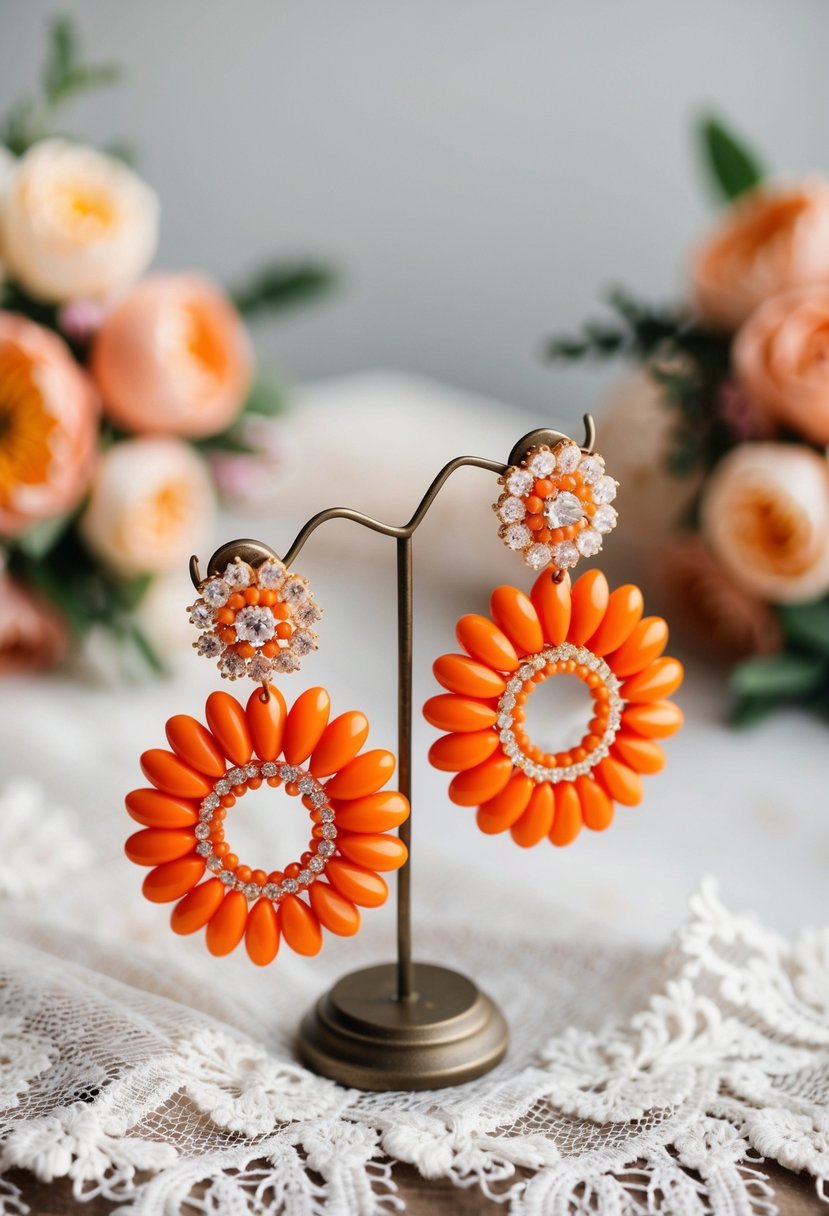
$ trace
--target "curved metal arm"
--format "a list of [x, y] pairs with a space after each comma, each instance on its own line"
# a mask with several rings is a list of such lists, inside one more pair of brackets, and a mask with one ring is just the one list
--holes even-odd
[[[508, 464], [479, 457], [463, 456], [448, 462], [435, 477], [408, 522], [402, 525], [389, 524], [350, 508], [332, 507], [317, 513], [304, 525], [281, 560], [290, 568], [313, 532], [324, 523], [334, 519], [346, 519], [398, 540], [410, 538], [418, 527], [448, 478], [459, 468], [468, 466], [481, 468], [502, 475], [510, 465], [519, 463], [531, 448], [544, 444], [553, 445], [570, 437], [562, 432], [550, 429], [537, 429], [523, 436], [510, 452]], [[218, 573], [235, 556], [258, 563], [269, 557], [279, 558], [278, 554], [263, 542], [251, 539], [239, 539], [224, 544], [212, 555], [208, 563], [208, 576]], [[585, 438], [581, 449], [588, 453], [593, 452], [595, 441], [595, 424], [591, 414], [584, 414]], [[203, 582], [197, 555], [190, 558], [190, 576], [197, 590]]]

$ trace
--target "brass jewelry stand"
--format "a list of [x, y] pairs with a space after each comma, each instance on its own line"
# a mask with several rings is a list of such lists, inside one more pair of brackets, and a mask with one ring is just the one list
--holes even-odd
[[[413, 961], [411, 923], [411, 816], [398, 830], [410, 853], [397, 878], [397, 963], [382, 964], [347, 974], [306, 1013], [298, 1032], [298, 1052], [308, 1067], [347, 1086], [371, 1090], [423, 1090], [468, 1082], [488, 1072], [506, 1055], [509, 1031], [500, 1010], [469, 978], [447, 968]], [[559, 431], [539, 428], [517, 441], [506, 464], [478, 457], [459, 457], [447, 463], [434, 479], [408, 523], [395, 527], [348, 508], [330, 508], [316, 514], [305, 524], [281, 560], [290, 568], [315, 529], [331, 519], [347, 519], [397, 541], [398, 649], [398, 789], [411, 801], [413, 610], [413, 536], [445, 482], [459, 467], [472, 466], [502, 475], [508, 466], [520, 462], [531, 448], [569, 438]], [[219, 574], [236, 555], [255, 565], [278, 554], [260, 541], [244, 539], [223, 544], [210, 558], [207, 575]], [[585, 415], [584, 451], [592, 452], [596, 436], [592, 416]], [[192, 558], [190, 574], [197, 588], [201, 581], [197, 559]]]

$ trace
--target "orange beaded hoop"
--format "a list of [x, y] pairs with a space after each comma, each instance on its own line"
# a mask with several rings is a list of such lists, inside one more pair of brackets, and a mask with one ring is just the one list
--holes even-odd
[[[205, 928], [207, 948], [215, 955], [229, 954], [244, 937], [248, 954], [255, 963], [265, 966], [276, 957], [281, 937], [299, 954], [314, 955], [322, 946], [322, 928], [346, 937], [357, 932], [361, 921], [358, 907], [380, 906], [389, 894], [386, 884], [377, 872], [398, 869], [407, 858], [406, 845], [390, 832], [409, 816], [408, 800], [397, 791], [383, 789], [395, 770], [394, 756], [383, 748], [360, 753], [370, 730], [366, 717], [354, 710], [329, 722], [330, 698], [322, 687], [303, 692], [288, 713], [282, 694], [271, 685], [266, 692], [256, 689], [245, 707], [228, 693], [216, 692], [206, 699], [206, 726], [186, 714], [169, 719], [165, 730], [172, 750], [152, 749], [141, 755], [141, 768], [153, 787], [134, 790], [125, 798], [129, 815], [144, 827], [126, 841], [125, 853], [135, 864], [153, 867], [143, 883], [143, 894], [153, 902], [177, 902], [171, 917], [172, 930], [183, 935]], [[282, 870], [270, 872], [240, 864], [225, 838], [224, 819], [239, 797], [266, 784], [299, 798], [311, 818], [309, 850]]]
[[[682, 712], [668, 699], [682, 682], [683, 670], [678, 660], [662, 656], [669, 634], [661, 617], [643, 617], [643, 594], [632, 584], [611, 592], [603, 573], [590, 570], [572, 585], [567, 574], [558, 581], [547, 571], [537, 578], [529, 598], [513, 586], [498, 587], [491, 596], [492, 619], [471, 614], [460, 619], [456, 634], [466, 654], [445, 654], [433, 665], [437, 680], [449, 693], [431, 698], [423, 708], [427, 721], [448, 732], [433, 744], [428, 758], [435, 768], [456, 773], [449, 787], [449, 798], [458, 805], [478, 807], [477, 824], [488, 835], [509, 830], [518, 845], [533, 846], [546, 836], [555, 846], [571, 843], [583, 825], [601, 831], [613, 820], [614, 803], [637, 806], [643, 795], [641, 775], [659, 772], [665, 760], [656, 739], [673, 734], [682, 725]], [[581, 743], [571, 750], [548, 754], [530, 742], [524, 729], [524, 705], [537, 685], [558, 674], [574, 674], [582, 679], [593, 697], [593, 714]]]

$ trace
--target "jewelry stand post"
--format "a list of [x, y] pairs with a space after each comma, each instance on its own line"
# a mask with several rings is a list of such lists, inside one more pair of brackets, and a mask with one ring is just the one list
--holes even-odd
[[[347, 1086], [368, 1090], [425, 1090], [467, 1082], [487, 1073], [501, 1061], [508, 1047], [508, 1027], [498, 1007], [471, 979], [446, 967], [413, 961], [411, 919], [412, 814], [398, 830], [408, 850], [408, 859], [397, 875], [397, 961], [365, 968], [344, 976], [303, 1016], [297, 1042], [300, 1057], [308, 1067]], [[412, 803], [413, 536], [446, 481], [458, 469], [469, 465], [502, 475], [510, 464], [519, 463], [532, 447], [569, 438], [558, 430], [538, 429], [519, 439], [506, 464], [478, 457], [459, 457], [447, 463], [434, 479], [408, 523], [395, 527], [348, 508], [330, 508], [315, 515], [305, 524], [281, 560], [290, 568], [314, 530], [331, 519], [345, 519], [397, 540], [398, 661], [398, 789]], [[256, 564], [278, 555], [262, 542], [242, 539], [224, 545], [209, 559], [208, 574], [218, 573], [234, 556]], [[592, 451], [595, 439], [593, 417], [585, 415], [584, 451]], [[198, 587], [200, 577], [196, 559], [191, 560], [191, 576]]]

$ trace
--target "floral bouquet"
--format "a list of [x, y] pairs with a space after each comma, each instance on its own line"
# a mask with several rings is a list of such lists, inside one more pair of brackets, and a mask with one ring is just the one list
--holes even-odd
[[98, 626], [134, 646], [154, 666], [159, 661], [141, 623], [141, 605], [153, 587], [192, 553], [211, 526], [217, 489], [237, 489], [241, 463], [253, 481], [276, 450], [267, 426], [283, 404], [275, 383], [257, 375], [243, 316], [286, 305], [320, 290], [331, 280], [325, 268], [309, 263], [273, 266], [232, 294], [197, 273], [145, 273], [156, 251], [159, 220], [159, 199], [116, 150], [101, 151], [52, 134], [57, 111], [80, 92], [116, 80], [116, 68], [84, 63], [71, 24], [59, 19], [53, 26], [40, 97], [19, 104], [0, 126], [0, 549], [3, 554], [0, 603], [0, 671], [50, 665], [62, 657], [70, 639]]
[[769, 182], [756, 157], [718, 122], [711, 119], [700, 129], [706, 163], [726, 206], [717, 226], [693, 254], [688, 300], [677, 307], [654, 308], [618, 291], [609, 299], [616, 316], [608, 323], [587, 324], [579, 338], [553, 338], [547, 352], [555, 360], [625, 355], [640, 363], [650, 380], [639, 391], [658, 395], [660, 412], [668, 412], [664, 463], [688, 490], [679, 535], [659, 554], [664, 583], [677, 613], [692, 625], [698, 637], [736, 660], [732, 673], [736, 721], [750, 721], [786, 700], [797, 701], [829, 716], [829, 343], [829, 182], [816, 176], [792, 184]]

